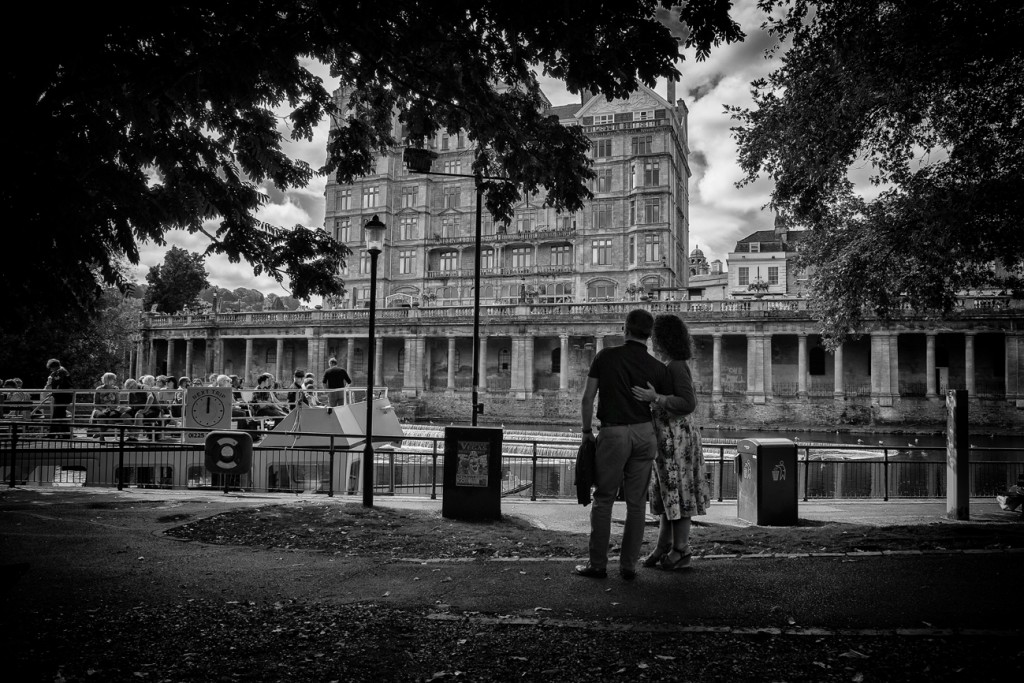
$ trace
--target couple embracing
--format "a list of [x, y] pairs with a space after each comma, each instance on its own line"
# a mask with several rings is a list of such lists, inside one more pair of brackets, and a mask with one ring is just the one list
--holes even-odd
[[[612, 507], [621, 487], [627, 508], [620, 558], [619, 573], [624, 580], [634, 580], [644, 535], [646, 494], [650, 486], [652, 511], [660, 516], [659, 538], [655, 550], [641, 562], [644, 566], [678, 570], [690, 566], [691, 553], [689, 543], [691, 516], [705, 514], [711, 496], [705, 475], [700, 432], [690, 419], [697, 402], [687, 361], [692, 355], [690, 335], [683, 321], [676, 315], [659, 315], [656, 319], [646, 310], [636, 309], [627, 314], [624, 329], [625, 344], [601, 350], [592, 361], [582, 401], [583, 439], [596, 441], [593, 503], [588, 563], [574, 568], [578, 575], [591, 578], [606, 578]], [[599, 429], [595, 437], [592, 422], [596, 398]], [[651, 337], [654, 351], [664, 362], [649, 355], [646, 344]]]

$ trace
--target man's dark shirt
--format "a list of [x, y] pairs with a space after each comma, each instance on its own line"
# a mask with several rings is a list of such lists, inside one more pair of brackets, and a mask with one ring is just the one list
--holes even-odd
[[73, 388], [70, 379], [69, 372], [62, 366], [53, 371], [49, 377], [48, 388], [55, 391], [53, 395], [54, 403], [59, 404], [71, 404], [74, 395], [68, 391], [59, 391], [62, 390], [69, 390]]
[[287, 399], [290, 409], [295, 409], [299, 398], [304, 390], [303, 385], [296, 380], [290, 388], [290, 390], [287, 395]]
[[603, 349], [594, 358], [587, 377], [598, 379], [598, 396], [597, 419], [603, 424], [632, 424], [652, 421], [649, 404], [638, 400], [632, 394], [632, 386], [646, 387], [649, 382], [659, 394], [671, 395], [673, 388], [672, 378], [666, 366], [648, 353], [646, 346], [639, 342], [631, 340], [620, 346]]
[[346, 370], [338, 366], [334, 366], [327, 369], [323, 377], [323, 383], [327, 389], [338, 389], [343, 388], [351, 383], [351, 379]]

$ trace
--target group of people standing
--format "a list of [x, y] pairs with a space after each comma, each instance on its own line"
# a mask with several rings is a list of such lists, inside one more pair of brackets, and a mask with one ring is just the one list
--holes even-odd
[[[624, 580], [636, 579], [638, 565], [674, 570], [689, 568], [692, 556], [689, 543], [692, 516], [705, 514], [710, 501], [710, 485], [706, 477], [700, 432], [690, 417], [698, 405], [687, 360], [692, 357], [692, 342], [686, 325], [678, 316], [665, 314], [655, 318], [648, 312], [638, 308], [628, 313], [623, 330], [625, 341], [621, 346], [605, 348], [593, 358], [581, 403], [583, 440], [596, 441], [593, 501], [588, 563], [574, 568], [578, 575], [590, 578], [606, 578], [607, 572], [612, 507], [620, 490], [626, 502], [626, 517], [621, 545], [619, 571]], [[648, 492], [652, 512], [660, 518], [658, 542], [653, 552], [641, 561]], [[595, 398], [599, 428], [595, 436], [593, 424]], [[650, 338], [657, 359], [648, 352], [647, 343]]]

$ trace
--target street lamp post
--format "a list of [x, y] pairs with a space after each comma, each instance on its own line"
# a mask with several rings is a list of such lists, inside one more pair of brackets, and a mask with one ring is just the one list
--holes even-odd
[[478, 426], [478, 415], [484, 407], [479, 402], [480, 366], [482, 361], [479, 357], [480, 347], [480, 272], [481, 268], [483, 180], [493, 180], [508, 182], [506, 178], [493, 178], [488, 176], [435, 172], [430, 169], [438, 154], [430, 150], [409, 147], [404, 150], [403, 157], [410, 171], [426, 175], [432, 175], [469, 178], [475, 179], [476, 198], [475, 229], [474, 306], [472, 360], [473, 365], [472, 378], [472, 391], [471, 395], [472, 409], [471, 426]]
[[372, 442], [373, 397], [375, 364], [375, 319], [377, 260], [383, 249], [386, 227], [375, 214], [372, 219], [364, 225], [366, 248], [371, 257], [370, 268], [370, 298], [368, 336], [368, 360], [366, 410], [365, 443], [363, 457], [363, 507], [373, 507], [374, 465], [374, 452]]

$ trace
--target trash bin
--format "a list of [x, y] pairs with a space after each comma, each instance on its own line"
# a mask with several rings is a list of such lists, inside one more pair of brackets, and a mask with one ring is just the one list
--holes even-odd
[[738, 442], [735, 462], [737, 481], [737, 515], [739, 519], [758, 525], [771, 526], [789, 526], [797, 524], [798, 516], [797, 448], [794, 442], [783, 438], [763, 438], [759, 439], [745, 439]]
[[446, 427], [445, 432], [442, 517], [470, 521], [501, 519], [502, 451], [503, 430], [499, 428], [467, 427]]

